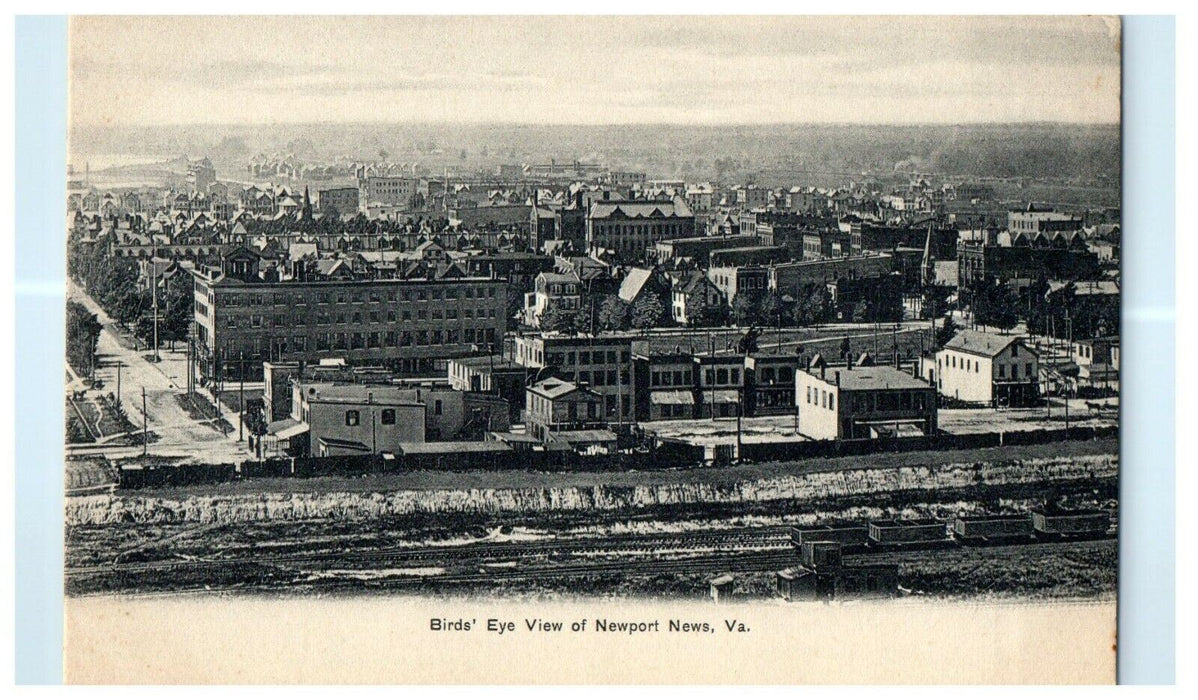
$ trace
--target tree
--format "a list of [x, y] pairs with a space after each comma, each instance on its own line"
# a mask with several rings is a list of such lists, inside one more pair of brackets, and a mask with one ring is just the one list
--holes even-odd
[[748, 326], [755, 325], [760, 317], [760, 304], [757, 296], [747, 291], [742, 291], [737, 293], [733, 300], [731, 310], [732, 318], [735, 324], [741, 326]]
[[1017, 313], [1018, 305], [1015, 296], [1007, 285], [990, 281], [983, 281], [973, 293], [973, 309], [976, 322], [982, 325], [996, 328], [1004, 332], [1008, 331], [1017, 324], [1019, 319]]
[[781, 292], [775, 289], [768, 292], [761, 298], [759, 311], [761, 323], [780, 328], [783, 324], [783, 319], [789, 319], [792, 314], [790, 309], [791, 304]]
[[95, 315], [78, 302], [68, 301], [66, 311], [66, 359], [79, 375], [89, 375], [93, 368], [95, 353], [102, 326]]
[[947, 285], [933, 284], [924, 285], [922, 292], [921, 318], [926, 319], [933, 319], [938, 317], [947, 310], [947, 300], [950, 293], [950, 289]]
[[840, 344], [839, 351], [841, 359], [847, 359], [851, 357], [852, 351], [851, 342], [850, 338], [847, 336], [842, 339]]
[[950, 314], [946, 314], [940, 327], [935, 329], [933, 341], [936, 349], [944, 347], [957, 333], [959, 329], [954, 319]]
[[541, 326], [543, 330], [571, 334], [575, 334], [586, 328], [585, 317], [580, 309], [571, 309], [563, 308], [559, 303], [551, 303], [541, 317]]
[[664, 321], [665, 308], [658, 296], [654, 294], [645, 294], [632, 305], [630, 322], [632, 327], [638, 329], [647, 329], [662, 325]]
[[509, 284], [506, 289], [506, 307], [507, 319], [512, 319], [522, 314], [525, 302], [524, 293], [521, 288], [513, 284]]
[[831, 296], [826, 287], [818, 285], [811, 288], [806, 294], [802, 294], [792, 309], [792, 315], [796, 324], [802, 326], [811, 326], [825, 321], [831, 316]]
[[598, 321], [600, 329], [607, 331], [616, 331], [629, 329], [631, 321], [631, 306], [617, 295], [609, 295], [604, 298], [599, 309]]
[[164, 313], [160, 323], [159, 338], [172, 343], [186, 340], [194, 317], [194, 284], [190, 274], [180, 271], [168, 280], [163, 296]]

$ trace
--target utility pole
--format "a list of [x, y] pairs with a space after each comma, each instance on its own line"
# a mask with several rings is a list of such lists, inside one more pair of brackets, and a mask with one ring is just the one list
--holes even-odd
[[151, 287], [152, 301], [153, 329], [154, 357], [155, 362], [160, 362], [159, 349], [158, 324], [158, 307], [157, 270], [155, 262], [156, 254], [156, 244], [154, 250], [154, 254], [151, 259], [152, 281]]
[[143, 411], [143, 456], [146, 456], [148, 451], [148, 425], [146, 403], [147, 405], [145, 386], [142, 387]]
[[121, 405], [121, 369], [122, 363], [119, 359], [117, 362], [117, 382], [116, 403], [119, 408]]
[[[245, 408], [244, 397], [244, 374], [245, 370], [244, 361], [244, 351], [239, 351], [239, 405], [239, 434], [238, 438], [239, 442], [243, 441]], [[218, 407], [218, 416], [219, 414], [219, 404]]]

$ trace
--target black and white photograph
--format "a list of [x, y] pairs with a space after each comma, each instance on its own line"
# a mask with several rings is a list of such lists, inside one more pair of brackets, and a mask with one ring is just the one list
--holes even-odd
[[[1121, 222], [1121, 21], [1115, 17], [623, 16], [206, 17], [74, 17], [70, 20], [65, 395], [65, 590], [69, 605], [98, 601], [344, 600], [595, 604], [587, 631], [667, 633], [690, 623], [723, 636], [723, 606], [749, 606], [762, 616], [925, 605], [1085, 605], [1114, 619], [1119, 561]], [[701, 605], [712, 621], [628, 621], [602, 605]], [[492, 621], [452, 615], [425, 622], [425, 629], [488, 628]]]

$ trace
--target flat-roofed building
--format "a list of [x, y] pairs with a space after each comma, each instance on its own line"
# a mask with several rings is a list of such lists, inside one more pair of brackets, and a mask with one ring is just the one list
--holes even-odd
[[507, 282], [489, 278], [455, 276], [403, 279], [358, 278], [348, 273], [271, 282], [258, 275], [258, 258], [251, 250], [239, 249], [226, 256], [220, 268], [195, 271], [195, 321], [198, 364], [204, 377], [225, 376], [243, 371], [256, 377], [265, 361], [315, 362], [323, 358], [338, 357], [353, 363], [379, 364], [411, 374], [435, 374], [437, 361], [476, 353], [479, 346], [493, 346], [502, 340], [506, 327]]
[[809, 366], [796, 370], [795, 389], [799, 431], [804, 436], [817, 440], [869, 439], [888, 436], [927, 435], [937, 431], [937, 408], [935, 388], [910, 374], [890, 366], [827, 365], [817, 356]]

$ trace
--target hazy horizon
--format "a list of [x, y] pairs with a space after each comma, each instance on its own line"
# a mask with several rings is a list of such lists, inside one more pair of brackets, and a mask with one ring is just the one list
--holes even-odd
[[661, 126], [921, 126], [1046, 124], [1116, 126], [1120, 115], [1120, 36], [1118, 19], [1094, 17], [430, 17], [76, 17], [71, 20], [71, 127], [191, 127], [387, 125], [586, 127]]

